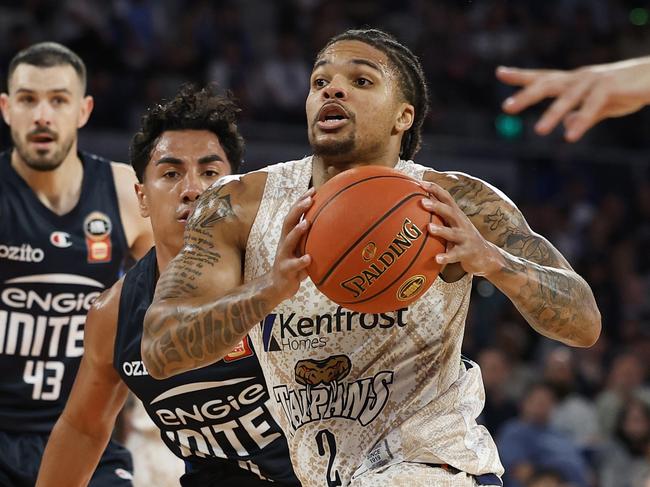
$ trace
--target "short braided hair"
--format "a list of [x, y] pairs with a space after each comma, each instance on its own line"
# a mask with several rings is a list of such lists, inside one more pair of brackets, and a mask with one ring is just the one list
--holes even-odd
[[401, 159], [412, 159], [421, 147], [422, 127], [429, 110], [429, 92], [421, 63], [417, 56], [408, 48], [391, 35], [378, 29], [350, 29], [332, 38], [318, 54], [319, 58], [327, 48], [339, 41], [354, 40], [367, 44], [383, 52], [399, 73], [399, 86], [405, 99], [414, 106], [415, 112], [414, 120], [410, 129], [404, 133], [401, 143], [400, 155]]

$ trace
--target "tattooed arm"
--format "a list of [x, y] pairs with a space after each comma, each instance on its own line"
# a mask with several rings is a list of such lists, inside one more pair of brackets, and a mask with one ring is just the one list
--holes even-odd
[[243, 261], [247, 238], [258, 207], [266, 177], [261, 173], [254, 173], [211, 188], [202, 195], [197, 207], [186, 228], [184, 247], [160, 276], [152, 304], [145, 317], [142, 350], [143, 361], [151, 376], [161, 379], [216, 362], [232, 350], [254, 325], [258, 323], [279, 303], [296, 293], [301, 282], [306, 276], [305, 268], [309, 263], [309, 256], [296, 257], [296, 247], [307, 225], [299, 222], [301, 216], [311, 203], [310, 193], [294, 205], [285, 219], [282, 235], [272, 271], [243, 285]]
[[434, 183], [424, 184], [433, 197], [422, 202], [424, 207], [444, 218], [447, 227], [431, 226], [430, 233], [449, 241], [446, 253], [438, 256], [438, 262], [447, 265], [460, 264], [465, 272], [483, 276], [508, 296], [530, 325], [540, 334], [573, 346], [591, 346], [600, 335], [601, 319], [592, 292], [585, 280], [578, 275], [555, 247], [547, 240], [531, 230], [520, 211], [505, 195], [483, 182], [463, 174], [437, 173], [431, 172], [424, 178]]

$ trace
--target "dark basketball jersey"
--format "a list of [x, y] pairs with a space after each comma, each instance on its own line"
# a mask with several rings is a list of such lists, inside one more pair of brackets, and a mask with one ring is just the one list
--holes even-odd
[[0, 430], [48, 433], [62, 411], [78, 369], [82, 353], [85, 316], [93, 300], [117, 280], [128, 247], [122, 226], [113, 176], [109, 162], [88, 154], [79, 154], [85, 168], [79, 201], [69, 213], [59, 216], [42, 204], [27, 184], [11, 167], [9, 151], [0, 156]]
[[148, 375], [141, 358], [142, 327], [145, 313], [152, 301], [157, 279], [157, 266], [154, 248], [126, 274], [121, 295], [114, 359], [114, 366], [131, 391], [139, 397], [148, 413], [161, 432], [161, 437], [173, 453], [190, 464], [189, 470], [198, 470], [203, 466], [212, 470], [221, 462], [235, 463], [262, 478], [299, 486], [291, 466], [286, 440], [270, 411], [270, 399], [259, 364], [247, 336], [240, 345], [222, 360], [210, 366], [186, 372], [165, 380], [155, 380]]

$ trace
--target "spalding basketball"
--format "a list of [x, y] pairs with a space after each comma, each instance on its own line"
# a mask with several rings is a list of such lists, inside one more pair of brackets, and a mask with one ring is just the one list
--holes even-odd
[[317, 288], [331, 300], [350, 310], [369, 313], [378, 313], [392, 311], [405, 307], [423, 294], [437, 277], [441, 266], [435, 262], [434, 256], [445, 249], [445, 242], [431, 236], [425, 227], [431, 222], [442, 224], [440, 220], [422, 207], [421, 200], [428, 195], [414, 179], [393, 169], [379, 166], [365, 166], [345, 171], [332, 178], [316, 191], [313, 204], [305, 215], [310, 224], [309, 230], [301, 242], [301, 251], [311, 255], [312, 261], [307, 271]]

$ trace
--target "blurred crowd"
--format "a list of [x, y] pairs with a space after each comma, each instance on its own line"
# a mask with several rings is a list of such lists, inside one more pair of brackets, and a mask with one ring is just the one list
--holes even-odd
[[[243, 115], [250, 120], [302, 122], [304, 101], [313, 57], [327, 39], [349, 27], [374, 26], [389, 30], [421, 56], [432, 91], [432, 109], [426, 128], [432, 132], [477, 136], [494, 136], [494, 125], [482, 123], [483, 116], [494, 116], [508, 90], [494, 80], [494, 67], [500, 63], [529, 67], [569, 67], [611, 61], [650, 52], [647, 0], [408, 0], [397, 2], [389, 0], [237, 0], [26, 0], [4, 0], [0, 7], [0, 63], [2, 70], [15, 51], [41, 39], [57, 40], [69, 46], [85, 59], [92, 75], [89, 89], [98, 101], [90, 127], [133, 130], [144, 106], [174, 92], [180, 81], [215, 81], [236, 94], [245, 108]], [[639, 146], [645, 142], [644, 126], [632, 120], [600, 134], [593, 140]]]
[[[235, 94], [244, 108], [243, 118], [254, 121], [304, 125], [304, 103], [313, 56], [329, 37], [353, 26], [375, 26], [389, 30], [421, 56], [432, 93], [431, 113], [424, 130], [429, 133], [485, 138], [500, 137], [491, 121], [499, 112], [500, 102], [512, 92], [493, 78], [495, 65], [568, 68], [650, 54], [650, 1], [614, 0], [366, 0], [285, 0], [281, 1], [135, 0], [9, 0], [0, 4], [0, 70], [20, 48], [42, 40], [59, 40], [80, 54], [89, 67], [89, 92], [96, 98], [90, 129], [132, 132], [145, 106], [172, 93], [182, 81], [215, 81]], [[506, 487], [650, 487], [650, 164], [635, 167], [532, 158], [519, 161], [518, 194], [511, 194], [535, 230], [549, 238], [592, 286], [603, 318], [603, 335], [591, 349], [571, 349], [542, 338], [532, 331], [509, 302], [486, 281], [476, 279], [464, 353], [477, 361], [483, 370], [487, 402], [481, 421], [494, 435], [507, 470]], [[650, 120], [646, 111], [623, 120], [608, 122], [593, 130], [584, 143], [645, 150], [650, 136]]]
[[552, 161], [528, 161], [529, 173], [521, 182], [522, 194], [516, 199], [532, 227], [551, 240], [592, 287], [602, 315], [603, 331], [596, 345], [588, 349], [569, 348], [540, 336], [530, 328], [509, 301], [486, 281], [476, 281], [465, 344], [464, 353], [477, 360], [482, 369], [486, 391], [486, 405], [481, 420], [495, 436], [507, 473], [507, 485], [514, 487], [590, 486], [611, 487], [648, 487], [650, 480], [650, 386], [648, 374], [650, 360], [650, 170], [641, 167], [636, 178], [628, 168], [578, 166], [580, 175], [565, 171]]

